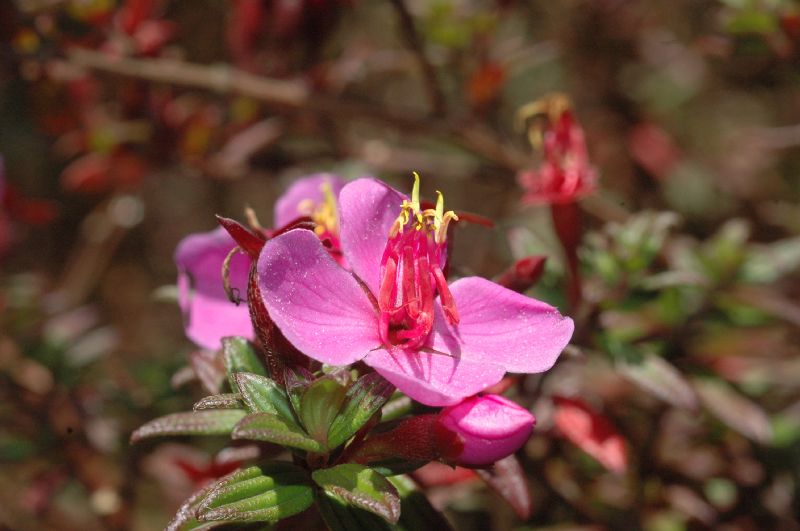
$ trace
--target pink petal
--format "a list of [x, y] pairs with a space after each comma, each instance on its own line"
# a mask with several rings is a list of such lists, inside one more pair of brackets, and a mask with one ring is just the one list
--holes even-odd
[[382, 182], [369, 178], [362, 178], [347, 184], [342, 190], [339, 197], [341, 244], [345, 257], [353, 272], [364, 281], [374, 294], [378, 294], [380, 279], [380, 264], [388, 238], [388, 234], [392, 224], [399, 214], [401, 204], [406, 197]]
[[429, 340], [433, 349], [454, 353], [473, 362], [489, 362], [502, 366], [509, 372], [536, 373], [545, 371], [551, 367], [571, 338], [574, 327], [572, 320], [561, 315], [556, 308], [537, 300], [512, 291], [488, 280], [477, 277], [466, 277], [458, 280], [449, 286], [461, 318], [457, 326], [448, 325], [437, 300], [433, 331]]
[[443, 409], [439, 416], [439, 423], [447, 429], [458, 434], [463, 446], [460, 455], [454, 460], [460, 464], [476, 466], [486, 465], [504, 458], [518, 450], [529, 438], [536, 420], [530, 412], [509, 400], [497, 395], [485, 395], [467, 398], [463, 402]]
[[322, 185], [327, 182], [331, 187], [333, 195], [337, 197], [346, 183], [342, 178], [330, 173], [321, 173], [298, 179], [292, 184], [276, 202], [274, 210], [274, 227], [281, 228], [299, 217], [306, 215], [299, 208], [301, 202], [307, 199], [320, 204], [325, 198], [322, 189]]
[[[178, 283], [179, 293], [179, 304], [184, 315], [186, 336], [202, 348], [219, 349], [221, 337], [238, 335], [253, 338], [253, 330], [246, 302], [237, 305], [229, 301], [223, 287], [222, 274], [222, 265], [226, 255], [237, 245], [222, 227], [209, 232], [193, 234], [183, 239], [176, 248], [175, 261], [179, 271]], [[230, 276], [231, 286], [237, 290], [240, 298], [246, 299], [248, 277], [251, 261], [246, 255], [237, 253], [231, 261]]]
[[444, 406], [458, 403], [465, 397], [470, 396], [498, 382], [506, 372], [501, 366], [489, 363], [454, 358], [444, 354], [408, 351], [394, 349], [390, 352], [385, 349], [380, 349], [369, 354], [364, 361], [412, 399], [431, 406]]
[[358, 281], [349, 273], [336, 264], [314, 233], [308, 230], [294, 229], [266, 242], [257, 264], [259, 286], [264, 303], [271, 317], [287, 339], [303, 353], [321, 362], [333, 365], [347, 365], [362, 358], [379, 344], [377, 313]]

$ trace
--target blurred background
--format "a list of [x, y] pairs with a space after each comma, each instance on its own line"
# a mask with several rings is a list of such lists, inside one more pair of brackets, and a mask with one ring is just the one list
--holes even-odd
[[[352, 178], [370, 173], [408, 191], [412, 169], [423, 175], [423, 193], [444, 192], [448, 207], [488, 217], [495, 227], [462, 224], [456, 234], [454, 273], [496, 277], [526, 255], [548, 256], [544, 277], [528, 293], [558, 305], [580, 324], [573, 344], [552, 372], [518, 379], [510, 394], [537, 415], [535, 435], [519, 455], [533, 499], [528, 511], [513, 511], [469, 472], [434, 471], [417, 477], [457, 529], [800, 529], [800, 122], [800, 7], [790, 0], [568, 0], [557, 2], [526, 0], [0, 0], [0, 157], [0, 526], [11, 529], [158, 529], [165, 525], [181, 501], [199, 485], [231, 469], [214, 455], [226, 441], [180, 439], [129, 446], [129, 432], [155, 416], [187, 409], [202, 395], [175, 299], [173, 251], [182, 236], [215, 228], [214, 213], [241, 219], [247, 205], [270, 227], [274, 201], [296, 177], [324, 170]], [[556, 90], [569, 96], [600, 178], [598, 190], [581, 201], [584, 231], [579, 249], [585, 298], [573, 313], [564, 296], [564, 260], [546, 207], [522, 206], [516, 175], [541, 161], [514, 120], [519, 107]]]

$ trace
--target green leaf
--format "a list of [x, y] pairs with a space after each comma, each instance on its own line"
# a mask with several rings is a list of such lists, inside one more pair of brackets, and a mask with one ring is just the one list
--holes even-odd
[[309, 437], [299, 426], [288, 422], [280, 416], [269, 413], [257, 413], [245, 416], [233, 429], [231, 437], [235, 439], [244, 439], [270, 442], [284, 446], [293, 447], [312, 452], [321, 452], [325, 449], [319, 442]]
[[183, 531], [196, 530], [205, 524], [197, 521], [195, 514], [197, 508], [200, 502], [212, 489], [213, 485], [208, 485], [190, 496], [180, 507], [173, 518], [166, 527], [164, 531]]
[[383, 519], [370, 512], [359, 509], [348, 504], [337, 498], [331, 496], [324, 492], [319, 492], [316, 497], [317, 506], [325, 523], [331, 531], [360, 531], [364, 530], [375, 531], [390, 531], [399, 528], [390, 524]]
[[438, 531], [452, 531], [452, 527], [445, 517], [431, 505], [424, 493], [418, 490], [416, 485], [410, 477], [402, 475], [387, 478], [396, 488], [401, 498], [401, 514], [398, 527], [412, 531], [417, 531], [427, 529], [434, 529]]
[[222, 394], [212, 395], [205, 397], [193, 405], [193, 410], [197, 411], [215, 409], [243, 409], [244, 407], [241, 394], [237, 393], [230, 393], [226, 394]]
[[267, 376], [266, 370], [258, 355], [252, 345], [244, 337], [224, 337], [222, 341], [223, 360], [231, 389], [235, 392], [239, 391], [234, 376], [236, 373], [245, 372]]
[[344, 399], [346, 390], [341, 384], [331, 377], [322, 377], [313, 382], [304, 393], [301, 402], [299, 413], [300, 418], [307, 432], [316, 440], [327, 447], [328, 437], [328, 431], [341, 406]]
[[170, 435], [218, 435], [230, 433], [241, 419], [246, 416], [246, 411], [233, 409], [221, 409], [201, 411], [176, 413], [155, 419], [138, 428], [131, 436], [131, 442], [135, 443], [146, 438]]
[[397, 490], [387, 479], [375, 471], [365, 466], [354, 464], [344, 464], [326, 469], [320, 469], [312, 472], [312, 479], [330, 495], [358, 508], [375, 513], [391, 523], [396, 523], [400, 516], [400, 499]]
[[284, 373], [284, 377], [287, 393], [295, 412], [299, 412], [301, 408], [301, 400], [303, 395], [314, 379], [313, 374], [303, 368], [297, 367], [287, 367]]
[[313, 503], [313, 490], [304, 471], [291, 463], [273, 462], [238, 471], [224, 478], [214, 485], [197, 508], [196, 515], [199, 521], [275, 522], [303, 511]]
[[397, 524], [391, 524], [374, 514], [352, 506], [337, 498], [323, 492], [317, 493], [317, 505], [324, 520], [332, 531], [359, 531], [364, 529], [379, 531], [418, 531], [432, 529], [438, 531], [452, 531], [452, 527], [445, 517], [431, 505], [426, 496], [422, 493], [408, 476], [395, 476], [387, 479], [396, 487], [401, 497], [401, 515]]
[[288, 422], [296, 424], [296, 420], [291, 405], [285, 392], [274, 380], [257, 374], [243, 372], [235, 374], [235, 380], [247, 407], [252, 413], [266, 412], [278, 415]]
[[347, 441], [352, 436], [374, 415], [382, 408], [394, 391], [394, 386], [378, 374], [374, 372], [361, 377], [353, 384], [347, 392], [344, 403], [339, 414], [331, 423], [327, 438], [329, 448], [335, 448]]

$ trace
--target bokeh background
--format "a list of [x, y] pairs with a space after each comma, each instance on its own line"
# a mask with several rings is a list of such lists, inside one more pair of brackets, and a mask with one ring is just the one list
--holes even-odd
[[[187, 409], [202, 393], [187, 364], [194, 347], [185, 337], [175, 300], [173, 250], [182, 236], [215, 227], [214, 213], [241, 219], [246, 205], [269, 227], [274, 200], [296, 177], [325, 170], [353, 178], [370, 173], [408, 190], [412, 169], [423, 175], [423, 193], [444, 192], [448, 206], [490, 218], [496, 226], [462, 225], [457, 230], [453, 272], [496, 277], [519, 257], [547, 255], [546, 275], [530, 292], [567, 310], [562, 257], [546, 207], [522, 207], [516, 173], [536, 166], [540, 157], [514, 123], [517, 108], [556, 90], [570, 96], [600, 178], [599, 190], [581, 202], [585, 232], [580, 251], [585, 285], [575, 342], [548, 377], [532, 376], [518, 380], [511, 394], [538, 416], [536, 434], [519, 454], [534, 501], [524, 519], [470, 474], [452, 476], [439, 469], [419, 479], [458, 529], [799, 529], [800, 449], [800, 8], [791, 0], [570, 0], [546, 3], [535, 0], [1, 0], [0, 151], [3, 163], [0, 197], [0, 525], [10, 529], [159, 529], [194, 487], [227, 471], [213, 456], [226, 441], [181, 439], [129, 446], [129, 432], [155, 416]], [[558, 396], [578, 397], [586, 408], [572, 432], [559, 422]]]

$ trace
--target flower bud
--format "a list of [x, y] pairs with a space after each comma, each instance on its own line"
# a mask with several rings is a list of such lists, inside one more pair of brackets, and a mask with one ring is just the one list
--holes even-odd
[[451, 453], [441, 448], [442, 458], [461, 465], [476, 466], [488, 465], [511, 454], [521, 447], [528, 440], [536, 420], [532, 414], [515, 403], [497, 395], [485, 395], [468, 398], [460, 403], [443, 409], [438, 417], [438, 427], [456, 434], [459, 444], [453, 445]]

